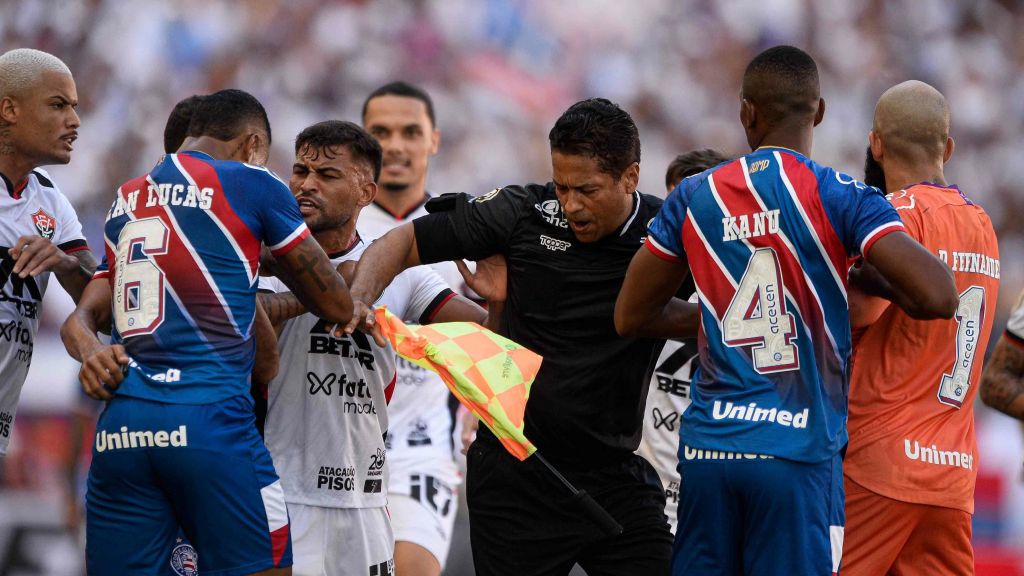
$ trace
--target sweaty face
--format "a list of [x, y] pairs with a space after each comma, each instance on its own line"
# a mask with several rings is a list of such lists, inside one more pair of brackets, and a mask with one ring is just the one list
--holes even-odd
[[289, 186], [298, 203], [307, 226], [314, 233], [340, 229], [353, 217], [358, 207], [363, 184], [368, 169], [352, 159], [350, 151], [344, 146], [317, 148], [307, 146], [301, 149], [294, 162]]
[[16, 98], [17, 110], [17, 120], [11, 127], [11, 136], [17, 150], [33, 159], [37, 165], [56, 164], [67, 164], [70, 160], [80, 121], [75, 109], [78, 103], [76, 86], [71, 75], [49, 71], [42, 74], [37, 84]]
[[631, 172], [639, 170], [636, 164], [617, 178], [601, 170], [596, 158], [552, 151], [553, 178], [557, 197], [574, 235], [583, 243], [594, 242], [612, 233], [625, 222], [632, 208], [635, 179], [631, 177]]
[[368, 103], [364, 120], [365, 129], [377, 139], [383, 149], [383, 166], [378, 184], [386, 191], [401, 192], [411, 188], [422, 189], [425, 185], [429, 158], [438, 151], [439, 134], [430, 121], [425, 103], [415, 98], [392, 95], [374, 97]]

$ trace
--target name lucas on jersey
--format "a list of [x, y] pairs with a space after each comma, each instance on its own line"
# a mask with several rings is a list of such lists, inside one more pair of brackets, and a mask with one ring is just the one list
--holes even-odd
[[[166, 206], [177, 206], [199, 208], [205, 210], [211, 210], [214, 192], [214, 188], [208, 187], [200, 188], [194, 185], [162, 183], [155, 186], [150, 184], [146, 190], [147, 194], [145, 203], [145, 207]], [[141, 190], [134, 190], [123, 197], [118, 195], [108, 217], [112, 218], [124, 215], [127, 212], [134, 212], [137, 208]]]

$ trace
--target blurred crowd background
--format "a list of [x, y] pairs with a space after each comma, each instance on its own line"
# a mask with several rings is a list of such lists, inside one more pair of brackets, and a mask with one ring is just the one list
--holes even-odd
[[[642, 141], [641, 191], [664, 194], [664, 170], [673, 155], [697, 147], [712, 147], [733, 155], [748, 151], [738, 121], [738, 83], [747, 61], [767, 46], [786, 42], [807, 49], [818, 61], [827, 114], [815, 137], [814, 158], [860, 178], [874, 103], [887, 87], [911, 77], [932, 83], [950, 99], [955, 150], [946, 177], [990, 213], [1000, 237], [1002, 281], [997, 334], [1024, 283], [1024, 200], [1014, 155], [1024, 143], [1024, 1], [876, 0], [557, 0], [175, 0], [5, 0], [0, 3], [0, 50], [35, 47], [62, 57], [76, 76], [82, 125], [71, 164], [49, 170], [76, 207], [93, 249], [102, 250], [101, 227], [114, 190], [121, 182], [147, 171], [162, 154], [162, 128], [172, 105], [185, 96], [236, 86], [257, 95], [269, 112], [274, 138], [270, 168], [288, 174], [295, 134], [310, 123], [329, 118], [359, 120], [362, 101], [373, 88], [397, 78], [419, 83], [433, 95], [442, 136], [441, 151], [431, 165], [430, 190], [482, 193], [502, 185], [550, 178], [547, 132], [559, 114], [578, 98], [604, 96], [620, 104], [636, 118]], [[55, 333], [72, 304], [54, 283], [9, 458], [0, 463], [0, 574], [80, 574], [77, 541], [67, 533], [69, 479], [82, 478], [84, 465], [73, 457], [87, 448], [89, 437], [73, 433], [98, 410], [77, 392], [77, 364], [67, 358]], [[975, 533], [979, 560], [995, 570], [1017, 570], [1024, 541], [1021, 427], [978, 404], [980, 467]], [[457, 541], [447, 574], [468, 574], [468, 543]]]

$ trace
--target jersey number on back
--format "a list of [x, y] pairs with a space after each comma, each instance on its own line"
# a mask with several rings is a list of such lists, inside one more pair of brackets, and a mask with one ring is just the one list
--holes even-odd
[[763, 374], [794, 370], [799, 368], [798, 347], [792, 342], [795, 338], [794, 318], [785, 308], [785, 293], [777, 255], [773, 248], [758, 248], [752, 255], [734, 296], [723, 318], [723, 342], [730, 347], [753, 346], [752, 353], [754, 367], [757, 372]]
[[985, 290], [979, 286], [971, 286], [960, 294], [956, 318], [958, 325], [956, 340], [956, 356], [952, 371], [943, 375], [938, 392], [938, 399], [941, 403], [960, 408], [967, 394], [970, 384], [969, 380], [972, 372], [974, 362], [977, 356], [983, 318]]
[[150, 334], [158, 328], [164, 319], [164, 275], [151, 257], [168, 253], [168, 228], [157, 217], [128, 222], [122, 229], [117, 246], [113, 313], [116, 328], [122, 337]]

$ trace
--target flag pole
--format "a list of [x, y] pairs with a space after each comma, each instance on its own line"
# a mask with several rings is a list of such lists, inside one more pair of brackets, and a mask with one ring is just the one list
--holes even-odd
[[622, 526], [584, 490], [579, 490], [572, 484], [536, 450], [532, 456], [537, 458], [572, 494], [574, 499], [591, 519], [609, 536], [616, 536], [622, 534], [623, 530]]

